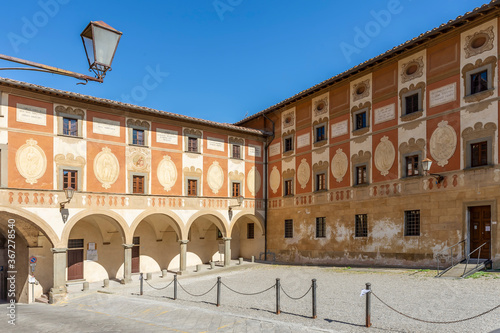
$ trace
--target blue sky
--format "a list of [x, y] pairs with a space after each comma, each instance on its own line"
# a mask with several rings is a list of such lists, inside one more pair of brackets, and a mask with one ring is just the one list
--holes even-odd
[[[0, 76], [59, 89], [125, 102], [214, 121], [232, 123], [258, 112], [322, 81], [327, 79], [439, 25], [482, 5], [487, 0], [415, 0], [353, 1], [299, 0], [276, 1], [252, 0], [128, 1], [29, 0], [3, 3], [3, 14], [0, 23], [0, 53], [78, 72], [88, 74], [88, 65], [79, 35], [90, 21], [102, 20], [123, 33], [111, 71], [102, 84], [90, 82], [85, 86], [78, 85], [76, 79], [42, 73], [22, 71], [1, 71]], [[19, 65], [0, 61], [0, 67], [10, 67]], [[366, 35], [361, 38], [359, 31]]]

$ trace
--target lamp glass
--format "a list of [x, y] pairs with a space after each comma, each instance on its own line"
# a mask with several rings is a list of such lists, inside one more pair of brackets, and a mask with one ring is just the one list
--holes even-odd
[[120, 34], [102, 27], [93, 24], [93, 34], [95, 57], [95, 62], [103, 65], [107, 67], [111, 67], [111, 63], [120, 38]]
[[430, 169], [432, 164], [432, 160], [431, 160], [428, 158], [427, 158], [422, 161], [422, 168], [424, 172], [428, 172]]
[[237, 200], [238, 200], [238, 204], [241, 205], [244, 199], [244, 197], [243, 196], [239, 196]]
[[74, 194], [74, 190], [75, 191], [72, 187], [67, 187], [69, 188], [65, 188], [64, 191], [67, 199], [70, 200], [71, 200]]

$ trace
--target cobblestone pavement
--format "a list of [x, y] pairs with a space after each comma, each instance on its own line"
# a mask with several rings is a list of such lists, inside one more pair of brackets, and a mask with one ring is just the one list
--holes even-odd
[[[93, 284], [90, 291], [83, 293], [73, 286], [67, 301], [51, 306], [40, 304], [18, 306], [18, 322], [15, 328], [0, 323], [1, 332], [179, 332], [354, 332], [377, 331], [410, 332], [490, 332], [500, 329], [500, 308], [476, 319], [454, 324], [443, 325], [422, 323], [399, 315], [372, 297], [372, 327], [368, 329], [364, 327], [365, 296], [359, 296], [366, 282], [370, 282], [374, 291], [379, 297], [398, 310], [415, 317], [432, 321], [451, 321], [470, 317], [500, 305], [500, 273], [494, 273], [475, 279], [450, 280], [433, 278], [434, 272], [414, 270], [388, 269], [359, 269], [297, 266], [262, 265], [256, 264], [211, 272], [195, 273], [179, 277], [178, 299], [173, 301], [173, 285], [160, 290], [149, 287], [164, 288], [172, 279], [171, 273], [165, 278], [155, 277], [144, 285], [144, 295], [140, 297], [138, 281], [126, 286], [113, 285], [103, 293], [104, 289], [97, 284]], [[318, 290], [317, 301], [317, 319], [312, 319], [312, 301], [310, 291], [303, 299], [295, 300], [288, 297], [298, 298], [309, 290], [313, 278], [317, 279]], [[195, 297], [188, 294], [203, 294], [214, 286], [218, 275], [224, 284], [221, 290], [221, 307], [216, 307], [216, 287], [203, 296]], [[276, 278], [281, 278], [281, 315], [275, 315]], [[242, 293], [257, 293], [271, 287], [268, 291], [252, 296], [245, 296], [232, 291], [227, 287]]]

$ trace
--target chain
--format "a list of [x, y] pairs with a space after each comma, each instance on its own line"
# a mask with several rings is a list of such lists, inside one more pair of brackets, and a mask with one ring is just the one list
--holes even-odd
[[152, 288], [158, 290], [162, 290], [168, 288], [174, 281], [173, 279], [167, 286], [160, 288], [155, 287], [151, 285], [148, 281], [149, 280], [145, 280], [148, 285]]
[[383, 304], [388, 307], [388, 308], [401, 315], [414, 320], [426, 323], [435, 324], [450, 324], [462, 322], [474, 319], [489, 313], [499, 308], [500, 308], [500, 305], [497, 306], [489, 310], [474, 316], [467, 318], [458, 320], [450, 321], [444, 321], [440, 322], [436, 321], [429, 321], [416, 318], [405, 314], [395, 309], [380, 299], [372, 290], [371, 293], [376, 298]]
[[188, 294], [194, 297], [199, 297], [203, 296], [207, 294], [214, 289], [217, 284], [216, 282], [213, 287], [208, 290], [207, 292], [200, 294], [193, 294], [189, 292], [178, 282], [178, 284], [182, 290], [183, 290]]
[[293, 297], [287, 294], [285, 290], [284, 290], [282, 286], [281, 289], [287, 297], [288, 297], [293, 300], [299, 300], [303, 298], [311, 291], [312, 287], [312, 285], [303, 296], [296, 298]]
[[238, 294], [247, 296], [251, 296], [261, 294], [268, 291], [273, 288], [275, 288], [275, 285], [273, 285], [270, 287], [262, 291], [253, 293], [245, 293], [239, 292], [231, 288], [224, 283], [222, 281], [222, 285], [223, 285], [231, 291]]

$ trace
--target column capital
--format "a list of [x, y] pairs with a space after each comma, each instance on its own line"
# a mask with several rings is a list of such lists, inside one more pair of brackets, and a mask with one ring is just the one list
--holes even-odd
[[68, 248], [51, 248], [51, 252], [54, 253], [66, 253], [68, 250]]
[[181, 244], [186, 244], [190, 241], [188, 240], [179, 240], [178, 242]]
[[134, 245], [135, 244], [122, 244], [122, 246], [126, 249], [132, 248]]
[[229, 241], [233, 238], [229, 237], [223, 237], [223, 240], [225, 241]]

